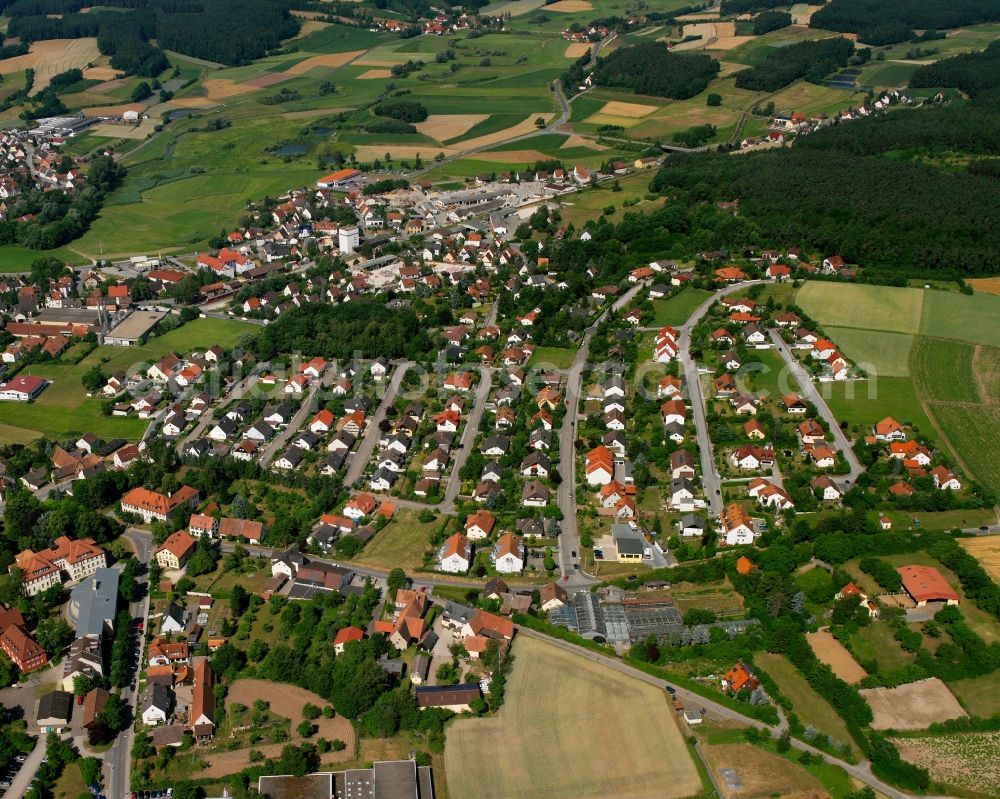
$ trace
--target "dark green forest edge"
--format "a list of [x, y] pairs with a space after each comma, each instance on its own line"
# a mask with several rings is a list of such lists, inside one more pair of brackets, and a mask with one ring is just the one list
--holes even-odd
[[[799, 139], [792, 148], [731, 158], [727, 155], [672, 156], [651, 183], [651, 189], [682, 202], [694, 216], [711, 212], [700, 207], [716, 202], [740, 199], [740, 217], [714, 223], [706, 245], [734, 250], [748, 246], [808, 246], [838, 254], [869, 269], [869, 278], [902, 281], [908, 277], [980, 275], [1000, 273], [1000, 210], [995, 201], [1000, 183], [1000, 44], [993, 44], [983, 52], [953, 57], [917, 70], [910, 81], [913, 87], [949, 87], [963, 91], [971, 98], [899, 111], [828, 127]], [[674, 213], [670, 207], [660, 212], [663, 217]]]

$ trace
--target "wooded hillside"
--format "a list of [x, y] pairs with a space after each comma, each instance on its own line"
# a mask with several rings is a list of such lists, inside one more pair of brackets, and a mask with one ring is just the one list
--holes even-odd
[[720, 63], [706, 54], [675, 54], [668, 51], [665, 44], [655, 41], [619, 49], [605, 57], [599, 58], [593, 73], [594, 83], [599, 86], [622, 88], [638, 93], [677, 99], [687, 99], [703, 91], [720, 70]]

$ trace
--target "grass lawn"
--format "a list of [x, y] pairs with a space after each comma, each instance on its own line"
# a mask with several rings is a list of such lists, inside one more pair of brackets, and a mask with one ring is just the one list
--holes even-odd
[[655, 310], [654, 325], [659, 327], [664, 325], [677, 326], [681, 325], [687, 321], [693, 311], [713, 294], [706, 290], [691, 288], [685, 288], [678, 293], [668, 298], [653, 300], [652, 303]]
[[89, 259], [67, 247], [50, 250], [34, 250], [12, 245], [0, 246], [0, 273], [7, 272], [27, 271], [35, 260], [45, 257], [50, 257], [74, 264], [81, 264], [89, 262]]
[[971, 715], [987, 717], [1000, 713], [1000, 670], [987, 675], [948, 682], [948, 686]]
[[64, 769], [62, 774], [55, 784], [53, 792], [54, 799], [77, 799], [83, 794], [89, 795], [89, 790], [83, 780], [80, 768], [77, 763], [70, 763]]
[[756, 657], [756, 663], [776, 681], [781, 691], [793, 704], [794, 710], [803, 723], [831, 736], [836, 742], [850, 744], [852, 751], [857, 752], [856, 748], [844, 722], [827, 701], [816, 692], [801, 673], [784, 656], [767, 653]]
[[418, 519], [419, 512], [411, 509], [400, 509], [393, 520], [380, 531], [375, 536], [353, 560], [359, 564], [388, 570], [396, 566], [408, 571], [421, 569], [423, 565], [423, 555], [430, 547], [430, 536], [442, 525], [442, 519], [437, 517], [430, 523], [421, 523]]
[[782, 357], [775, 349], [768, 350], [748, 350], [747, 360], [743, 368], [755, 369], [751, 377], [754, 391], [761, 395], [763, 399], [779, 399], [783, 394], [799, 391], [798, 384], [793, 375], [788, 370]]
[[[670, 707], [664, 691], [536, 639], [519, 636], [513, 644], [514, 659], [506, 701], [496, 717], [456, 720], [448, 726], [445, 754], [450, 799], [496, 799], [512, 797], [545, 796], [555, 799], [583, 799], [612, 796], [622, 799], [656, 796], [665, 799], [695, 795], [703, 786]], [[642, 729], [644, 746], [634, 746], [634, 732]], [[614, 696], [614, 702], [594, 702], [594, 696]], [[481, 752], [492, 752], [493, 757], [482, 757]], [[544, 696], [545, 710], [538, 704]]]
[[549, 367], [554, 367], [560, 369], [567, 369], [571, 366], [576, 354], [577, 350], [569, 348], [545, 347], [537, 347], [533, 353], [527, 364], [529, 368], [534, 367], [538, 368]]
[[824, 331], [846, 357], [865, 371], [869, 377], [908, 377], [910, 373], [910, 354], [915, 338], [912, 334], [888, 332], [877, 332], [850, 328], [827, 326]]
[[816, 387], [827, 402], [837, 419], [847, 423], [852, 433], [869, 432], [871, 425], [886, 416], [891, 416], [902, 423], [912, 426], [918, 438], [936, 439], [936, 434], [920, 403], [914, 381], [908, 378], [896, 377], [882, 377], [875, 381], [846, 381], [821, 383]]
[[851, 644], [858, 658], [867, 661], [874, 661], [878, 664], [880, 669], [892, 669], [901, 667], [911, 662], [913, 658], [903, 650], [893, 636], [891, 628], [886, 624], [877, 621], [867, 626], [859, 629], [851, 638]]
[[912, 519], [918, 519], [920, 529], [949, 531], [957, 528], [961, 529], [975, 527], [985, 524], [992, 524], [996, 522], [996, 513], [991, 509], [971, 509], [935, 512], [922, 512], [886, 511], [885, 514], [892, 520], [894, 528], [905, 528], [914, 527]]

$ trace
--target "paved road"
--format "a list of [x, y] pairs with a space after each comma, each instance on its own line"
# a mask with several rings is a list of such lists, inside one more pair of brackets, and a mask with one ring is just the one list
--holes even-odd
[[696, 427], [701, 464], [702, 484], [706, 495], [709, 511], [716, 516], [722, 512], [721, 481], [715, 463], [712, 445], [707, 426], [705, 400], [698, 375], [697, 364], [690, 356], [691, 332], [709, 310], [722, 296], [743, 291], [751, 286], [765, 281], [746, 281], [721, 288], [711, 297], [707, 299], [691, 314], [686, 323], [678, 328], [679, 340], [679, 360], [688, 392], [692, 413], [692, 417]]
[[318, 392], [327, 385], [327, 381], [333, 370], [327, 366], [325, 372], [321, 375], [319, 380], [315, 381], [303, 399], [301, 405], [287, 426], [267, 445], [259, 458], [259, 462], [262, 467], [269, 465], [276, 455], [283, 451], [286, 443], [290, 440], [292, 436], [298, 433], [309, 417], [315, 413], [313, 400]]
[[[776, 330], [770, 329], [769, 333], [773, 343], [800, 387], [803, 396], [815, 405], [817, 410], [827, 423], [833, 435], [835, 443], [842, 453], [850, 468], [845, 481], [853, 486], [863, 469], [852, 449], [851, 444], [841, 428], [837, 419], [824, 399], [817, 390], [815, 384], [805, 369], [791, 352]], [[838, 479], [844, 479], [841, 475]]]
[[351, 458], [344, 480], [344, 485], [350, 487], [362, 474], [380, 437], [379, 426], [386, 417], [388, 407], [394, 402], [402, 381], [408, 369], [414, 365], [414, 361], [404, 361], [395, 368], [384, 395], [378, 408], [368, 424], [359, 446]]
[[[120, 734], [111, 749], [104, 755], [106, 795], [115, 799], [123, 797], [130, 788], [130, 754], [134, 739], [134, 724]], [[135, 549], [137, 559], [142, 563], [148, 565], [152, 552], [152, 539], [149, 533], [136, 528], [129, 528], [126, 532], [126, 536], [132, 543]], [[132, 618], [143, 618], [144, 629], [148, 629], [149, 601], [149, 593], [146, 577], [139, 580], [141, 598], [129, 606]], [[134, 721], [136, 714], [136, 706], [138, 698], [135, 692], [123, 693], [129, 709], [128, 716]], [[143, 666], [140, 661], [136, 666], [136, 675]]]
[[[544, 641], [572, 653], [608, 667], [616, 671], [664, 690], [669, 683], [626, 664], [615, 658], [601, 654], [569, 642], [554, 638], [530, 629], [518, 626], [518, 634]], [[781, 735], [787, 723], [783, 720], [775, 729], [700, 695], [671, 684], [688, 710], [705, 708], [707, 717], [728, 720], [768, 731], [772, 736]], [[913, 799], [912, 795], [886, 784], [874, 776], [867, 761], [852, 764], [834, 757], [792, 737], [791, 743], [794, 748], [822, 756], [825, 761], [843, 769], [850, 775], [892, 799]]]
[[575, 447], [578, 419], [578, 410], [583, 372], [589, 359], [589, 346], [595, 331], [612, 312], [616, 312], [628, 304], [646, 284], [638, 283], [627, 291], [597, 318], [587, 329], [567, 374], [565, 394], [567, 409], [559, 432], [560, 472], [562, 479], [557, 489], [557, 503], [563, 515], [559, 539], [558, 560], [563, 585], [568, 588], [589, 586], [596, 579], [581, 571], [579, 554], [580, 548], [576, 501], [576, 452]]
[[492, 387], [492, 373], [490, 369], [484, 366], [479, 368], [480, 380], [475, 391], [473, 407], [467, 417], [458, 448], [447, 484], [443, 499], [437, 507], [444, 513], [453, 513], [461, 484], [460, 472], [468, 457], [476, 438], [485, 408], [485, 404]]
[[[200, 437], [209, 426], [214, 426], [215, 422], [210, 409], [206, 409], [187, 435], [180, 440], [177, 448], [181, 450], [190, 443]], [[260, 375], [256, 372], [252, 373], [243, 378], [229, 391], [224, 394], [226, 404], [240, 400], [251, 390], [256, 386]]]

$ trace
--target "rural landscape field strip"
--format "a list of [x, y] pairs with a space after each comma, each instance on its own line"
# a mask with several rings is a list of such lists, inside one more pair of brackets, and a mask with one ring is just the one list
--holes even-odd
[[[554, 799], [585, 799], [614, 796], [618, 799], [639, 799], [693, 796], [700, 788], [700, 780], [664, 694], [656, 688], [548, 644], [522, 635], [514, 641], [514, 666], [508, 679], [506, 701], [496, 718], [462, 719], [449, 726], [445, 762], [451, 799], [532, 799], [541, 795]], [[595, 700], [595, 697], [614, 697], [614, 701]], [[641, 746], [634, 736], [642, 730]]]

